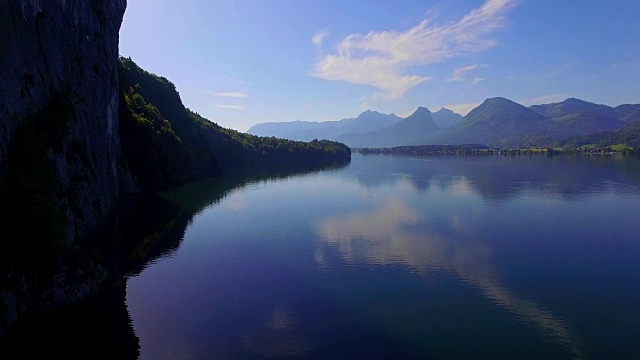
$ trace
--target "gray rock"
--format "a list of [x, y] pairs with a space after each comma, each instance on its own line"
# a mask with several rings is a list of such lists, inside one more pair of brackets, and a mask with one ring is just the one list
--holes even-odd
[[[0, 2], [0, 32], [3, 38], [0, 44], [0, 145], [0, 180], [6, 172], [9, 148], [16, 131], [27, 122], [44, 114], [49, 117], [64, 116], [67, 128], [65, 137], [49, 151], [50, 160], [54, 166], [61, 193], [61, 208], [66, 209], [68, 228], [67, 238], [71, 240], [85, 234], [104, 218], [120, 194], [136, 190], [130, 174], [119, 165], [121, 152], [118, 122], [118, 80], [116, 68], [118, 57], [119, 30], [127, 0], [22, 0]], [[69, 114], [47, 114], [52, 102], [61, 100], [70, 105]]]
[[[62, 124], [64, 129], [46, 149], [46, 162], [51, 165], [56, 181], [57, 205], [66, 218], [66, 239], [72, 243], [101, 223], [115, 206], [119, 196], [137, 191], [131, 173], [123, 167], [118, 117], [119, 91], [117, 71], [119, 32], [127, 0], [12, 0], [0, 2], [0, 132], [0, 182], [6, 178], [10, 151], [22, 151], [15, 146], [16, 135], [29, 124]], [[23, 277], [4, 274], [0, 286], [0, 332], [26, 309], [39, 309], [79, 300], [95, 290], [106, 277], [104, 269], [94, 264], [89, 266], [90, 273], [64, 270], [48, 280], [41, 278], [37, 287], [26, 283]]]

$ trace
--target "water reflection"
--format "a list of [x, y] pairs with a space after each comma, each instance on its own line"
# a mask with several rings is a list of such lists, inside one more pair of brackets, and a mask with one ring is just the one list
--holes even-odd
[[452, 187], [454, 179], [462, 177], [468, 180], [474, 191], [485, 199], [497, 202], [503, 202], [524, 193], [567, 200], [578, 200], [585, 196], [605, 190], [620, 193], [636, 192], [640, 181], [640, 159], [635, 158], [590, 156], [557, 156], [553, 157], [539, 156], [447, 156], [411, 157], [380, 155], [364, 155], [354, 154], [354, 161], [344, 176], [357, 179], [364, 187], [372, 190], [394, 184], [400, 181], [408, 180], [417, 192], [427, 192], [435, 183], [443, 188]]
[[[639, 176], [630, 164], [588, 162], [572, 159], [538, 159], [472, 158], [421, 159], [356, 155], [350, 167], [306, 177], [295, 173], [248, 174], [199, 182], [165, 192], [145, 205], [132, 208], [124, 225], [125, 240], [113, 249], [113, 268], [129, 276], [126, 308], [124, 286], [118, 292], [119, 309], [111, 317], [131, 339], [139, 335], [143, 359], [182, 358], [393, 358], [400, 350], [410, 358], [473, 358], [471, 350], [491, 358], [545, 355], [581, 358], [608, 353], [628, 355], [637, 330], [627, 331], [637, 320], [633, 302], [640, 297], [627, 274], [638, 275], [634, 249], [622, 241], [601, 240], [591, 233], [565, 242], [566, 225], [573, 221], [580, 234], [598, 230], [599, 224], [617, 238], [627, 237], [637, 243], [638, 225], [627, 226], [639, 207], [623, 195], [631, 191], [637, 200]], [[556, 255], [562, 266], [540, 276], [529, 276]], [[629, 254], [598, 257], [595, 250], [618, 246]], [[542, 248], [537, 254], [523, 254], [521, 246], [530, 240], [531, 250]], [[599, 317], [616, 324], [598, 329]], [[543, 223], [557, 230], [545, 232], [534, 227]], [[418, 279], [440, 285], [431, 289], [420, 285]], [[534, 235], [520, 239], [508, 238], [527, 231]], [[580, 310], [566, 309], [578, 303], [574, 294], [580, 294]], [[559, 277], [578, 275], [566, 282], [554, 283]], [[513, 265], [517, 261], [529, 262], [531, 269]], [[543, 247], [557, 239], [563, 247]], [[611, 314], [612, 305], [621, 305], [618, 314]], [[516, 331], [506, 340], [501, 331]], [[127, 310], [134, 316], [134, 335]], [[506, 260], [505, 252], [522, 256]], [[555, 297], [548, 294], [558, 289], [565, 292]], [[536, 242], [541, 233], [551, 240]], [[526, 231], [504, 228], [530, 226]], [[615, 276], [593, 274], [618, 271]], [[609, 288], [599, 283], [614, 279]], [[533, 335], [550, 341], [544, 345]], [[463, 293], [471, 298], [453, 298]], [[630, 300], [616, 302], [615, 296]], [[534, 215], [534, 221], [521, 220]]]
[[[181, 246], [187, 228], [195, 216], [235, 191], [254, 184], [268, 184], [292, 177], [322, 171], [330, 172], [345, 167], [347, 163], [334, 164], [311, 164], [295, 167], [238, 169], [221, 178], [206, 179], [164, 192], [160, 196], [150, 195], [122, 199], [120, 209], [113, 214], [109, 222], [92, 233], [85, 241], [91, 258], [78, 261], [99, 261], [100, 265], [107, 269], [112, 280], [92, 297], [78, 304], [63, 307], [42, 314], [28, 313], [20, 317], [7, 333], [0, 337], [0, 358], [11, 358], [17, 354], [21, 354], [20, 358], [37, 358], [46, 347], [49, 357], [61, 357], [67, 359], [86, 358], [136, 359], [140, 356], [139, 339], [135, 333], [126, 299], [127, 278], [135, 277], [152, 265], [172, 257]], [[260, 331], [258, 336], [248, 332], [242, 337], [245, 349], [249, 352], [258, 354], [287, 355], [306, 349], [307, 345], [296, 336], [296, 313], [285, 307], [276, 307], [263, 324], [268, 331]], [[168, 358], [199, 358], [190, 341], [172, 348]], [[231, 211], [242, 211], [247, 205], [240, 202], [229, 204]], [[46, 299], [57, 294], [41, 294]], [[84, 290], [81, 283], [78, 287], [79, 292]], [[0, 317], [6, 309], [0, 307]]]
[[298, 356], [310, 350], [310, 345], [297, 329], [297, 316], [294, 310], [285, 306], [277, 306], [269, 314], [264, 324], [264, 328], [260, 331], [246, 333], [242, 337], [243, 344], [246, 351], [257, 356], [261, 356], [271, 358], [279, 358], [291, 356]]
[[[491, 248], [458, 231], [454, 231], [455, 237], [433, 230], [433, 226], [425, 226], [430, 221], [417, 210], [412, 208], [400, 198], [392, 197], [376, 209], [368, 212], [353, 213], [344, 217], [331, 217], [321, 220], [317, 225], [316, 230], [320, 239], [330, 248], [336, 248], [345, 261], [354, 264], [371, 264], [380, 266], [398, 264], [404, 265], [411, 271], [424, 275], [434, 271], [447, 271], [455, 274], [467, 284], [479, 288], [481, 292], [495, 303], [513, 313], [520, 319], [537, 327], [548, 337], [559, 342], [568, 348], [576, 359], [583, 358], [582, 346], [578, 338], [562, 319], [530, 300], [522, 298], [502, 284], [495, 268], [492, 264]], [[472, 221], [461, 214], [455, 214], [450, 221], [455, 230], [472, 225]], [[325, 248], [321, 246], [316, 252], [314, 257], [320, 268], [326, 269], [332, 265], [326, 262]], [[452, 192], [469, 193], [469, 183], [463, 179], [458, 179], [450, 188]]]
[[[573, 328], [583, 319], [552, 302], [570, 322], [521, 294], [528, 293], [527, 282], [507, 282], [499, 269], [508, 268], [494, 243], [509, 240], [478, 236], [481, 222], [487, 220], [496, 227], [540, 224], [508, 218], [509, 213], [494, 214], [498, 208], [521, 210], [517, 216], [538, 215], [539, 203], [553, 198], [556, 213], [569, 220], [561, 211], [594, 204], [592, 194], [622, 194], [630, 188], [637, 193], [636, 173], [614, 162], [602, 164], [565, 159], [460, 158], [426, 159], [367, 157], [356, 156], [351, 166], [336, 173], [280, 181], [288, 177], [262, 177], [232, 182], [228, 178], [196, 183], [161, 194], [162, 198], [180, 210], [191, 225], [185, 244], [175, 258], [159, 257], [160, 263], [130, 282], [129, 303], [141, 340], [144, 358], [258, 358], [289, 357], [330, 358], [336, 354], [385, 358], [400, 350], [415, 351], [416, 358], [431, 352], [442, 357], [457, 353], [452, 349], [471, 336], [488, 345], [475, 347], [486, 354], [497, 342], [457, 324], [456, 307], [445, 307], [442, 323], [420, 324], [405, 327], [403, 316], [451, 301], [450, 293], [437, 301], [416, 305], [411, 302], [434, 301], [406, 290], [418, 276], [406, 276], [405, 268], [430, 282], [438, 278], [433, 274], [452, 273], [474, 292], [485, 297], [492, 306], [479, 307], [480, 311], [497, 306], [534, 331], [514, 334], [514, 345], [506, 350], [525, 351], [531, 332], [554, 344], [540, 353], [583, 358], [593, 340], [585, 326], [579, 328], [581, 337], [589, 340], [584, 347]], [[362, 270], [369, 267], [385, 269], [376, 275], [393, 273], [395, 283], [379, 285]], [[406, 301], [407, 311], [385, 298], [368, 302], [361, 299], [379, 290]], [[422, 341], [439, 342], [434, 333], [447, 331], [450, 325], [456, 342], [430, 346]], [[174, 228], [184, 230], [188, 223], [177, 222]], [[544, 253], [533, 260], [542, 262], [550, 253]], [[372, 286], [375, 290], [362, 291], [358, 286]], [[566, 200], [577, 203], [575, 207], [565, 207]], [[177, 249], [183, 239], [180, 235], [174, 244]], [[496, 325], [511, 328], [497, 320]], [[342, 267], [342, 260], [353, 266]], [[336, 252], [342, 259], [335, 261]]]
[[[616, 256], [593, 263], [595, 250], [584, 246], [598, 243], [594, 234], [580, 235], [597, 229], [595, 213], [607, 214], [603, 227], [619, 238], [638, 231], [638, 226], [624, 226], [639, 207], [619, 195], [631, 190], [637, 198], [637, 173], [626, 164], [588, 162], [572, 159], [459, 158], [425, 159], [355, 156], [351, 166], [337, 172], [282, 181], [278, 178], [237, 183], [201, 182], [164, 193], [161, 197], [183, 211], [191, 225], [175, 258], [165, 258], [129, 282], [128, 299], [145, 358], [352, 358], [391, 358], [401, 350], [409, 358], [473, 356], [473, 350], [490, 358], [539, 357], [593, 357], [597, 346], [602, 352], [630, 354], [628, 338], [637, 333], [624, 330], [636, 317], [625, 302], [619, 313], [631, 313], [624, 325], [618, 325], [610, 336], [597, 337], [591, 329], [599, 316], [617, 321], [620, 315], [607, 313], [615, 302], [599, 298], [579, 299], [582, 308], [573, 312], [574, 294], [586, 290], [610, 298], [606, 287], [594, 287], [599, 270], [635, 272], [633, 256]], [[551, 264], [558, 258], [562, 268], [554, 268], [546, 279], [526, 273], [540, 271], [540, 263]], [[415, 286], [419, 277], [430, 283], [448, 277], [436, 288]], [[624, 244], [605, 236], [599, 245]], [[557, 278], [578, 274], [567, 282], [558, 281], [568, 290], [558, 287]], [[535, 254], [524, 254], [521, 246], [528, 242]], [[514, 266], [516, 261], [529, 262], [531, 269]], [[630, 290], [629, 281], [620, 281], [620, 289]], [[544, 247], [557, 239], [563, 247]], [[623, 276], [603, 276], [598, 279], [620, 280]], [[559, 289], [564, 292], [555, 298], [548, 294]], [[505, 252], [522, 256], [506, 260]], [[563, 317], [536, 303], [543, 302]], [[561, 258], [557, 250], [574, 253]], [[539, 230], [541, 224], [548, 225], [552, 231]], [[546, 234], [551, 241], [535, 241]], [[522, 295], [532, 293], [537, 302]], [[577, 230], [566, 230], [572, 221]], [[470, 298], [454, 298], [462, 293]], [[623, 266], [615, 267], [618, 258]]]

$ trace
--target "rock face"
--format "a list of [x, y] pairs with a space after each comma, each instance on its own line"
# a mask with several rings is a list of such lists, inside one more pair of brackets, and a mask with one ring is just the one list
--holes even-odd
[[[32, 260], [37, 266], [45, 257], [54, 237], [68, 245], [100, 224], [114, 207], [119, 196], [137, 190], [131, 175], [123, 166], [118, 116], [119, 90], [117, 73], [119, 32], [127, 0], [12, 0], [0, 2], [0, 144], [0, 220], [5, 236], [1, 236], [0, 277], [0, 333], [24, 311], [45, 308], [78, 300], [95, 290], [104, 276], [103, 269], [89, 261], [87, 266], [52, 266], [46, 276], [29, 276], [10, 270], [14, 253]], [[53, 215], [61, 224], [50, 228], [61, 229], [52, 233], [47, 226], [37, 229]], [[9, 229], [13, 228], [20, 236], [8, 236]], [[14, 219], [28, 219], [21, 223], [14, 223]], [[88, 263], [80, 258], [76, 263]]]
[[118, 123], [118, 109], [119, 93], [117, 72], [119, 31], [127, 0], [21, 0], [0, 2], [0, 70], [0, 181], [7, 176], [9, 155], [16, 148], [15, 139], [21, 128], [31, 124], [37, 130], [48, 131], [48, 124], [56, 121], [56, 127], [62, 129], [54, 141], [49, 143], [46, 150], [46, 160], [53, 170], [61, 210], [66, 218], [66, 238], [70, 240], [85, 234], [101, 221], [112, 207], [118, 195], [136, 190], [129, 173], [120, 166], [121, 150]]
[[[114, 209], [127, 206], [124, 194], [155, 191], [199, 177], [219, 175], [222, 169], [251, 165], [297, 164], [303, 166], [349, 161], [351, 152], [345, 145], [327, 141], [302, 143], [250, 136], [223, 128], [184, 108], [174, 85], [167, 80], [142, 70], [129, 59], [120, 62], [118, 52], [119, 32], [127, 0], [0, 0], [0, 230], [0, 335], [12, 331], [10, 326], [24, 313], [35, 314], [84, 299], [96, 291], [107, 279], [122, 276], [121, 270], [136, 247], [128, 243], [118, 223], [122, 214]], [[105, 227], [117, 231], [100, 236]], [[127, 90], [127, 95], [118, 87], [121, 80]]]

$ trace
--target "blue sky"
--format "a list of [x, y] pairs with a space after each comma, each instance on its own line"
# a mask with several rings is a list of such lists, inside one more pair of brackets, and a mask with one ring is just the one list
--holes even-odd
[[175, 84], [186, 106], [222, 126], [242, 131], [259, 122], [304, 120], [313, 121], [335, 120], [355, 116], [367, 109], [407, 116], [420, 105], [435, 111], [444, 106], [464, 114], [488, 97], [502, 96], [527, 105], [560, 101], [572, 97], [611, 106], [640, 102], [640, 0], [443, 0], [389, 1], [335, 0], [313, 1], [289, 0], [129, 0], [120, 34], [120, 52], [150, 72], [166, 77]]

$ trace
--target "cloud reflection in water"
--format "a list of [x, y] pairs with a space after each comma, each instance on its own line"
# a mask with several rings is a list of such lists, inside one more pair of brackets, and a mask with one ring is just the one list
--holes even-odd
[[[343, 218], [332, 217], [321, 220], [317, 225], [316, 230], [321, 240], [327, 245], [338, 250], [342, 258], [347, 262], [353, 264], [389, 265], [402, 264], [412, 271], [425, 276], [431, 271], [442, 270], [456, 274], [464, 283], [477, 287], [490, 300], [514, 314], [521, 320], [533, 325], [542, 330], [546, 336], [566, 346], [577, 360], [584, 357], [580, 341], [562, 319], [530, 300], [524, 299], [500, 283], [499, 276], [491, 261], [491, 249], [485, 245], [466, 236], [469, 232], [456, 233], [461, 236], [454, 238], [443, 233], [424, 229], [424, 225], [427, 219], [398, 198], [391, 198], [372, 212], [355, 213]], [[317, 250], [315, 257], [318, 267], [327, 268], [323, 248]], [[458, 213], [451, 218], [451, 225], [458, 228], [466, 221]]]

